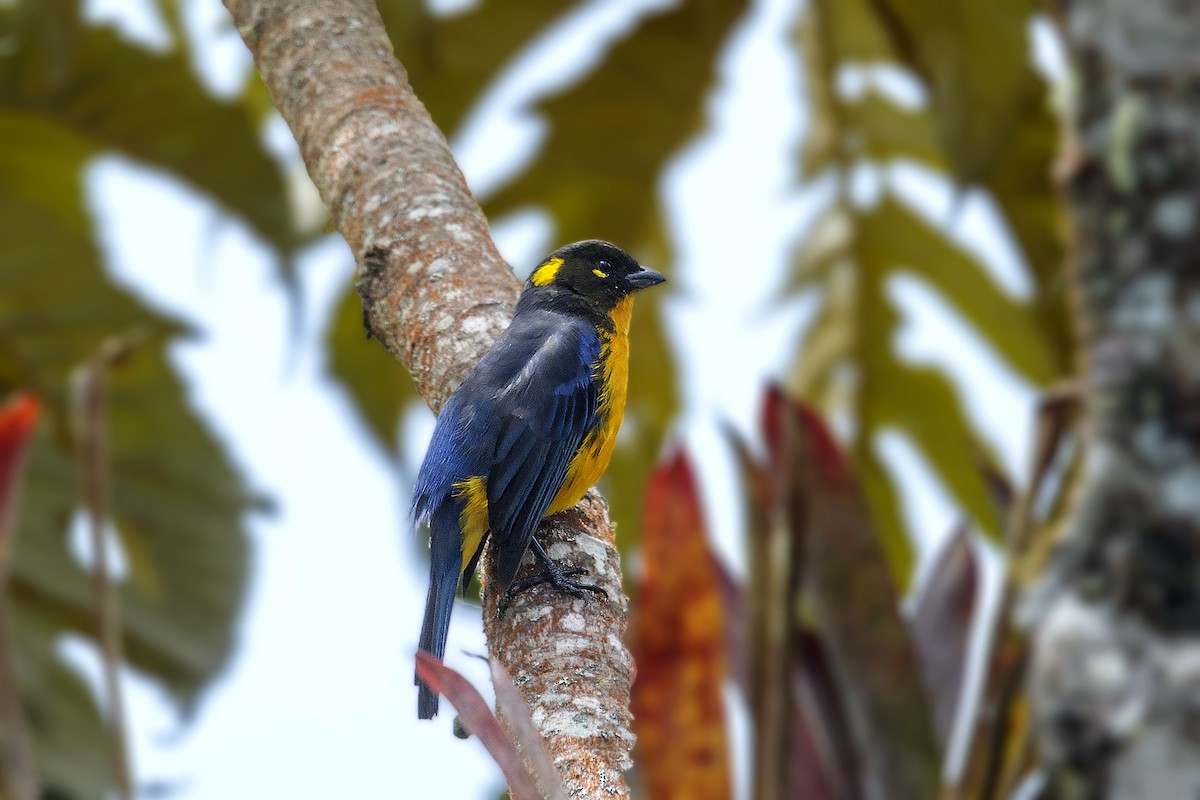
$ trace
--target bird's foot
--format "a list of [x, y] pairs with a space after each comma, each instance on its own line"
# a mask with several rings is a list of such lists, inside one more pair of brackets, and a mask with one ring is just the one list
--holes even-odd
[[576, 576], [589, 574], [585, 568], [575, 568], [563, 569], [555, 564], [541, 573], [516, 582], [510, 587], [507, 593], [510, 597], [540, 584], [549, 583], [558, 589], [580, 598], [585, 597], [587, 592], [593, 592], [607, 597], [607, 592], [602, 588], [596, 585], [578, 582], [570, 579]]
[[593, 584], [579, 582], [571, 579], [577, 576], [589, 574], [587, 569], [575, 567], [565, 569], [552, 560], [537, 540], [533, 538], [531, 545], [535, 555], [542, 562], [543, 572], [518, 581], [511, 585], [501, 600], [499, 613], [503, 614], [512, 598], [517, 594], [538, 585], [549, 583], [556, 588], [578, 598], [586, 598], [588, 592], [596, 593], [607, 598], [607, 592], [602, 588]]

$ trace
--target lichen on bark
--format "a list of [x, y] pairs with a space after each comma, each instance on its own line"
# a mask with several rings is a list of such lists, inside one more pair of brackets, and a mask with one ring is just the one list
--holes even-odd
[[1025, 612], [1034, 623], [1030, 684], [1037, 740], [1054, 797], [1200, 797], [1200, 48], [1200, 5], [1169, 0], [1074, 0], [1062, 6], [1064, 28], [1077, 72], [1073, 136], [1065, 154], [1076, 244], [1074, 274], [1084, 353], [1086, 454], [1084, 486], [1076, 514], [1042, 582], [1027, 600]]

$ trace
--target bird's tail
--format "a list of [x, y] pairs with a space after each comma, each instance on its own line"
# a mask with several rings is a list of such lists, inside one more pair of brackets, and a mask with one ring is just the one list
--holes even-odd
[[[430, 519], [431, 561], [430, 581], [419, 643], [420, 649], [430, 653], [439, 659], [443, 659], [459, 575], [462, 568], [461, 537], [457, 511], [453, 503], [445, 502]], [[431, 719], [437, 714], [439, 701], [437, 692], [417, 678], [418, 694], [418, 714], [420, 719]]]

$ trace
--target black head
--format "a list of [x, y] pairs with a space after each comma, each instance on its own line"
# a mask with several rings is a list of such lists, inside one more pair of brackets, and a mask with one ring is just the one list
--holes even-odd
[[642, 266], [630, 255], [613, 244], [597, 240], [587, 240], [564, 246], [553, 253], [533, 271], [526, 285], [527, 290], [543, 288], [568, 291], [583, 298], [596, 307], [609, 310], [628, 295], [667, 280], [660, 273]]

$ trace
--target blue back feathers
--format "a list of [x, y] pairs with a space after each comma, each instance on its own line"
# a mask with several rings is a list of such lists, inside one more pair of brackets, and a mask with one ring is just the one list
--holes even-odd
[[413, 512], [418, 521], [430, 519], [443, 504], [451, 500], [455, 484], [480, 475], [487, 479], [492, 535], [506, 535], [514, 525], [535, 527], [560, 484], [571, 456], [595, 422], [600, 389], [592, 370], [600, 355], [601, 342], [594, 326], [580, 319], [552, 311], [531, 310], [519, 315], [445, 404], [418, 475], [413, 500]]

